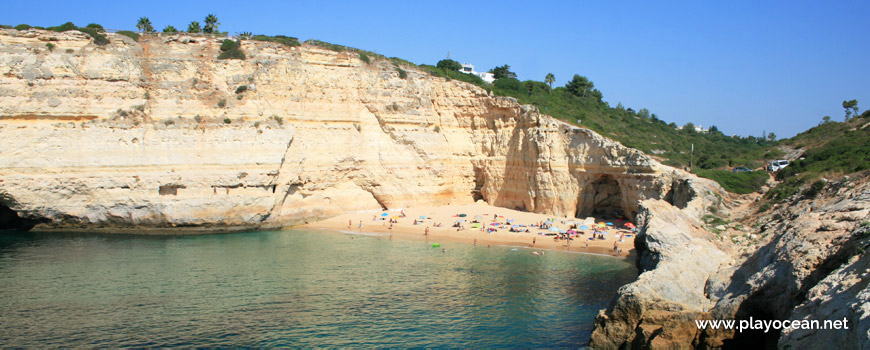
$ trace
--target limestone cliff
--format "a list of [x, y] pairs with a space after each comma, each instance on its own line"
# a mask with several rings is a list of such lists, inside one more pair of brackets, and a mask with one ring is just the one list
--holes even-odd
[[0, 204], [25, 219], [36, 220], [44, 227], [186, 227], [243, 229], [286, 226], [347, 212], [428, 204], [466, 203], [480, 198], [498, 206], [569, 216], [592, 214], [593, 210], [636, 215], [639, 200], [658, 199], [680, 202], [680, 184], [693, 176], [659, 164], [640, 152], [604, 138], [591, 131], [560, 122], [510, 98], [492, 97], [484, 90], [462, 82], [444, 80], [406, 66], [408, 77], [402, 80], [391, 61], [379, 60], [366, 65], [355, 53], [329, 51], [312, 46], [290, 48], [276, 43], [243, 41], [247, 60], [217, 60], [221, 40], [179, 35], [143, 37], [138, 43], [122, 35], [108, 34], [111, 44], [96, 47], [87, 35], [74, 31], [61, 33], [3, 29], [0, 38]]
[[[817, 195], [798, 193], [763, 216], [757, 217], [752, 206], [743, 221], [758, 228], [729, 242], [719, 240], [702, 229], [702, 224], [683, 211], [653, 200], [642, 201], [636, 247], [639, 252], [638, 264], [643, 272], [636, 281], [621, 288], [612, 304], [597, 316], [591, 344], [595, 348], [680, 348], [695, 349], [724, 348], [870, 349], [870, 259], [866, 252], [870, 247], [870, 173], [829, 183]], [[850, 329], [786, 329], [779, 331], [698, 329], [695, 320], [747, 320], [845, 321]]]
[[[731, 244], [707, 232], [700, 219], [711, 206], [722, 206], [724, 194], [716, 184], [668, 167], [584, 128], [568, 125], [508, 98], [494, 97], [476, 86], [432, 76], [409, 66], [407, 78], [401, 79], [392, 61], [378, 60], [366, 65], [355, 53], [329, 51], [311, 46], [290, 48], [274, 43], [244, 41], [245, 60], [217, 60], [220, 40], [177, 35], [142, 38], [139, 43], [121, 35], [109, 34], [110, 44], [98, 47], [84, 33], [0, 29], [0, 228], [82, 228], [182, 230], [250, 229], [287, 226], [347, 212], [428, 204], [465, 203], [480, 199], [499, 206], [570, 217], [617, 211], [637, 218], [641, 233], [636, 241], [641, 274], [638, 280], [621, 288], [610, 307], [598, 314], [591, 345], [598, 348], [705, 348], [762, 342], [809, 349], [816, 341], [851, 348], [870, 345], [870, 318], [868, 280], [868, 195], [867, 180], [830, 184], [819, 199], [796, 198], [761, 219], [757, 236]], [[855, 327], [848, 333], [794, 330], [768, 336], [696, 329], [694, 319], [748, 317], [772, 319], [847, 318]]]

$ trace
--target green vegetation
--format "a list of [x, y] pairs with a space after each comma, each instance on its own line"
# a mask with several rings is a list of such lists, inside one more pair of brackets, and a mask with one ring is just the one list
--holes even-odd
[[746, 194], [758, 191], [769, 179], [769, 174], [762, 170], [750, 172], [734, 172], [726, 170], [716, 170], [698, 169], [695, 174], [702, 177], [708, 178], [717, 182], [727, 191], [740, 194]]
[[216, 33], [218, 28], [220, 24], [218, 19], [215, 15], [211, 14], [210, 14], [208, 15], [207, 15], [204, 21], [205, 25], [203, 28], [203, 32], [206, 33]]
[[225, 98], [220, 100], [219, 100], [217, 104], [218, 107], [222, 108], [226, 107], [226, 102], [227, 102]]
[[139, 34], [135, 32], [123, 30], [122, 31], [118, 31], [115, 33], [129, 37], [135, 41], [138, 41], [139, 37]]
[[460, 63], [454, 60], [449, 59], [445, 59], [438, 62], [437, 61], [436, 67], [440, 69], [455, 71], [458, 71], [462, 69], [462, 67]]
[[720, 217], [711, 214], [707, 214], [702, 217], [702, 220], [709, 226], [716, 226], [728, 224], [728, 221]]
[[218, 59], [237, 59], [244, 60], [246, 57], [244, 53], [240, 47], [240, 42], [227, 39], [222, 42], [220, 49], [222, 52], [218, 57]]
[[229, 118], [226, 118], [222, 121], [226, 124], [231, 124], [232, 122], [233, 121]]
[[302, 45], [301, 44], [296, 37], [289, 37], [281, 35], [272, 36], [260, 35], [255, 35], [251, 36], [251, 40], [279, 43], [289, 47], [293, 47]]
[[283, 118], [276, 115], [272, 115], [271, 118], [271, 119], [275, 120], [278, 125], [283, 125]]
[[849, 121], [852, 115], [858, 116], [858, 111], [857, 100], [853, 99], [854, 100], [844, 100], [842, 104], [842, 106], [845, 110], [845, 121]]
[[397, 72], [400, 79], [406, 79], [408, 75], [407, 76], [407, 72], [401, 68], [397, 67], [396, 68]]
[[804, 195], [805, 196], [809, 198], [815, 198], [824, 188], [826, 184], [826, 181], [820, 179], [816, 181], [805, 190]]
[[[492, 86], [492, 91], [498, 95], [515, 97], [520, 103], [535, 105], [544, 113], [573, 124], [578, 124], [620, 142], [626, 146], [638, 149], [660, 159], [666, 164], [679, 167], [688, 166], [691, 159], [693, 167], [708, 170], [742, 166], [753, 168], [763, 166], [763, 159], [775, 159], [766, 153], [774, 143], [757, 137], [730, 137], [723, 134], [714, 126], [706, 133], [698, 133], [690, 126], [677, 131], [675, 124], [669, 124], [644, 108], [637, 112], [619, 105], [615, 108], [603, 101], [600, 93], [588, 78], [578, 75], [564, 87], [550, 88], [547, 83], [535, 81], [520, 81], [508, 78], [497, 79]], [[457, 76], [463, 73], [454, 72]], [[485, 86], [481, 81], [478, 85]]]
[[178, 31], [175, 27], [171, 25], [167, 25], [162, 31], [164, 33], [177, 33]]
[[95, 30], [99, 32], [105, 32], [105, 30], [103, 26], [99, 24], [93, 23], [91, 23], [84, 27], [86, 28], [90, 28]]
[[149, 18], [147, 17], [140, 17], [136, 25], [136, 27], [140, 32], [147, 33], [151, 33], [155, 32], [155, 31], [151, 22]]
[[93, 28], [78, 28], [79, 31], [89, 34], [94, 40], [95, 44], [100, 46], [109, 44], [110, 42], [106, 36], [106, 35]]
[[490, 91], [492, 88], [478, 76], [461, 72], [457, 70], [450, 70], [439, 68], [436, 66], [426, 65], [425, 64], [417, 66], [434, 76], [443, 77], [450, 79], [454, 79], [476, 85], [486, 89]]
[[783, 180], [798, 175], [804, 177], [812, 175], [837, 174], [846, 174], [870, 169], [870, 128], [862, 128], [868, 121], [862, 114], [862, 118], [853, 118], [848, 122], [830, 122], [821, 124], [782, 142], [787, 145], [809, 149], [803, 155], [803, 160], [797, 160], [777, 174], [777, 179]]
[[[92, 23], [85, 27], [77, 27], [71, 22], [67, 22], [59, 26], [45, 28], [27, 25], [28, 24], [20, 24], [14, 27], [17, 30], [26, 30], [31, 28], [48, 30], [58, 32], [63, 32], [75, 30], [85, 33], [92, 37], [95, 44], [100, 46], [108, 44], [110, 42], [106, 36], [103, 27], [97, 24]], [[48, 45], [49, 50], [53, 50], [54, 44]]]
[[71, 22], [67, 22], [59, 26], [53, 27], [48, 27], [44, 29], [49, 30], [57, 32], [62, 32], [80, 29]]
[[245, 85], [239, 85], [235, 91], [236, 94], [240, 94], [245, 92], [249, 88]]
[[545, 77], [544, 81], [549, 85], [552, 90], [552, 85], [555, 81], [555, 77], [552, 73], [548, 73]]
[[507, 78], [511, 78], [515, 79], [517, 76], [514, 72], [510, 71], [510, 66], [506, 64], [505, 65], [496, 67], [490, 70], [491, 71], [488, 72], [493, 73], [495, 79]]
[[46, 47], [49, 51], [53, 51], [53, 50], [55, 46], [54, 44], [50, 43], [46, 43]]
[[314, 39], [305, 40], [305, 44], [313, 45], [316, 46], [333, 51], [339, 52], [343, 52], [347, 51], [356, 52], [360, 54], [365, 54], [371, 58], [376, 59], [386, 59], [386, 57], [371, 51], [368, 51], [346, 46], [329, 43]]
[[223, 40], [221, 47], [220, 45], [220, 49], [223, 53], [224, 52], [236, 49], [240, 46], [238, 42], [232, 40], [226, 39], [227, 40]]
[[359, 55], [360, 60], [367, 64], [369, 64], [371, 63], [370, 59], [366, 53], [364, 52], [360, 52]]
[[187, 32], [190, 33], [201, 33], [202, 31], [201, 24], [197, 21], [192, 21], [188, 26]]

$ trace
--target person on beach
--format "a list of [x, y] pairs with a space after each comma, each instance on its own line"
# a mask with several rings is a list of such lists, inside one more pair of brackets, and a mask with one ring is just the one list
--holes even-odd
[[348, 225], [348, 229], [351, 228], [352, 224], [352, 220], [349, 220]]
[[532, 245], [534, 246], [536, 243], [536, 236], [535, 238], [534, 236]]
[[362, 220], [360, 220], [359, 223], [359, 228], [361, 231], [362, 225]]
[[424, 235], [428, 236], [429, 234], [429, 230], [430, 232], [428, 225], [425, 229]]

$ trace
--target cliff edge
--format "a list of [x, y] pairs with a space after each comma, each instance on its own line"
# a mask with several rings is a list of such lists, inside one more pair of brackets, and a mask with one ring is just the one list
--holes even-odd
[[367, 65], [355, 53], [330, 51], [314, 46], [288, 47], [272, 42], [242, 41], [246, 60], [218, 60], [220, 39], [181, 35], [145, 36], [138, 43], [124, 36], [109, 33], [110, 44], [97, 47], [85, 33], [21, 30], [0, 30], [0, 149], [0, 205], [44, 228], [159, 228], [246, 229], [288, 226], [354, 211], [436, 204], [467, 203], [482, 199], [497, 206], [564, 216], [620, 213], [631, 217], [637, 213], [639, 199], [665, 199], [677, 183], [690, 175], [662, 165], [639, 152], [585, 129], [565, 124], [511, 98], [495, 97], [472, 85], [435, 77], [409, 66], [403, 79], [391, 60], [378, 60]]

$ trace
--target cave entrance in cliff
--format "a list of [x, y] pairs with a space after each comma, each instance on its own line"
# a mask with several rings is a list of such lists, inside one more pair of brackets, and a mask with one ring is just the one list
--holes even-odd
[[20, 217], [17, 212], [13, 210], [3, 202], [0, 202], [0, 231], [5, 230], [15, 230], [26, 231], [31, 229], [36, 225], [37, 221]]
[[480, 200], [486, 201], [486, 200], [483, 194], [483, 189], [485, 182], [485, 174], [482, 167], [474, 167], [474, 176], [475, 174], [474, 182], [475, 186], [471, 193], [473, 201], [476, 202]]
[[575, 217], [584, 217], [588, 216], [605, 217], [616, 217], [625, 215], [625, 211], [622, 207], [622, 194], [619, 183], [614, 177], [608, 175], [604, 175], [587, 185], [582, 195], [581, 205], [578, 208]]

